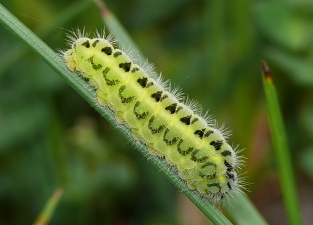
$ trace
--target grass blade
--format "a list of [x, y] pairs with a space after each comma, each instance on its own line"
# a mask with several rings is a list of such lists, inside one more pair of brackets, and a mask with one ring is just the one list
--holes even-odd
[[226, 210], [227, 208], [228, 212], [236, 222], [236, 224], [245, 225], [252, 225], [250, 224], [257, 225], [267, 225], [267, 223], [257, 210], [246, 196], [241, 194], [238, 194], [233, 196], [233, 198], [230, 198], [226, 205], [227, 205]]
[[273, 79], [268, 67], [265, 61], [262, 61], [262, 73], [264, 89], [266, 98], [268, 111], [268, 115], [270, 126], [278, 168], [281, 186], [284, 202], [285, 207], [287, 214], [288, 219], [290, 224], [299, 225], [303, 224], [300, 214], [300, 210], [295, 183], [294, 173], [291, 162], [291, 158], [287, 142], [287, 139], [283, 121], [279, 105], [275, 87], [273, 83]]
[[105, 4], [105, 3], [100, 0], [94, 0], [94, 1], [99, 8], [101, 12], [102, 17], [106, 27], [107, 28], [112, 32], [115, 37], [118, 38], [119, 42], [123, 44], [124, 46], [133, 48], [134, 49], [138, 50], [138, 55], [141, 62], [144, 62], [146, 58], [138, 49], [139, 49], [128, 33], [115, 16]]
[[57, 205], [59, 202], [63, 194], [63, 190], [61, 189], [57, 189], [50, 198], [46, 204], [43, 210], [39, 216], [36, 220], [34, 224], [35, 225], [45, 225], [49, 223]]
[[139, 142], [134, 142], [132, 137], [130, 131], [123, 126], [118, 124], [116, 124], [114, 116], [111, 110], [98, 104], [95, 99], [95, 93], [85, 81], [74, 73], [69, 71], [64, 63], [53, 50], [52, 50], [40, 39], [34, 34], [0, 4], [0, 23], [6, 27], [6, 29], [14, 34], [37, 54], [52, 68], [75, 90], [103, 116], [121, 132], [130, 142], [134, 144], [141, 153], [146, 157], [163, 173], [196, 205], [200, 208], [203, 212], [213, 223], [218, 225], [220, 224], [224, 225], [231, 224], [227, 219], [213, 204], [206, 200], [200, 199], [196, 192], [189, 190], [184, 183], [173, 170], [170, 170], [163, 160], [158, 158], [152, 158], [145, 146]]

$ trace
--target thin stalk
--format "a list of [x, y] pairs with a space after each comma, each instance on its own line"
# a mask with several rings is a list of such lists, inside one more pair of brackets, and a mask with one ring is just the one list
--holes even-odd
[[63, 190], [61, 189], [57, 189], [50, 198], [46, 204], [44, 208], [36, 220], [34, 224], [35, 225], [48, 225], [54, 212], [63, 194]]
[[273, 78], [271, 73], [265, 61], [262, 61], [262, 70], [263, 84], [267, 103], [268, 115], [270, 127], [278, 169], [284, 202], [285, 207], [287, 214], [288, 219], [290, 224], [295, 225], [299, 225], [303, 224], [301, 217], [297, 191], [296, 188], [290, 153], [288, 146], [286, 133], [282, 116], [280, 109], [275, 87], [273, 83]]
[[146, 58], [138, 49], [139, 49], [126, 30], [121, 24], [115, 16], [105, 4], [105, 3], [100, 0], [94, 0], [95, 3], [99, 8], [101, 12], [101, 15], [105, 24], [106, 28], [108, 28], [119, 41], [121, 43], [126, 47], [130, 47], [134, 49], [138, 50], [138, 55], [141, 62], [144, 62]]
[[232, 217], [235, 222], [236, 220], [236, 224], [243, 225], [252, 225], [250, 224], [257, 225], [267, 225], [267, 223], [257, 210], [250, 200], [244, 195], [240, 194], [235, 194], [227, 203], [225, 208], [229, 211], [228, 212]]

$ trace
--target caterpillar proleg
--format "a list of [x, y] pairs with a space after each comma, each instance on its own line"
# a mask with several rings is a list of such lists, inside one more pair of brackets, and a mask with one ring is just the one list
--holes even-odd
[[237, 174], [241, 161], [236, 152], [227, 142], [227, 133], [217, 126], [215, 121], [206, 114], [202, 117], [200, 108], [194, 101], [184, 100], [181, 93], [176, 89], [172, 91], [168, 82], [163, 82], [161, 78], [156, 76], [149, 70], [149, 66], [141, 67], [134, 56], [131, 56], [118, 48], [110, 35], [107, 37], [103, 34], [96, 33], [95, 37], [91, 39], [79, 31], [69, 36], [70, 49], [61, 53], [70, 71], [74, 71], [89, 80], [90, 85], [96, 90], [98, 104], [109, 107], [113, 112], [118, 122], [125, 125], [131, 132], [134, 138], [140, 141], [148, 147], [150, 154], [159, 157], [164, 157], [167, 163], [177, 171], [181, 179], [185, 181], [189, 189], [198, 191], [201, 196], [205, 196], [213, 202], [219, 201], [233, 192], [240, 192], [241, 183]]

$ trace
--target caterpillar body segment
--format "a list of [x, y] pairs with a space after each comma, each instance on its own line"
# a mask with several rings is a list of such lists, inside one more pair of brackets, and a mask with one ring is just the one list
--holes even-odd
[[150, 153], [159, 157], [165, 157], [167, 163], [177, 169], [179, 175], [187, 184], [188, 188], [198, 191], [202, 195], [207, 197], [214, 202], [221, 200], [233, 191], [239, 191], [240, 185], [237, 173], [239, 161], [235, 150], [227, 143], [226, 139], [216, 126], [212, 125], [199, 115], [198, 111], [181, 100], [180, 95], [170, 91], [168, 87], [134, 62], [126, 53], [115, 47], [105, 38], [100, 36], [92, 39], [78, 35], [71, 37], [70, 49], [62, 53], [69, 70], [78, 72], [82, 76], [88, 79], [91, 85], [96, 89], [98, 103], [109, 107], [113, 111], [118, 122], [127, 126], [131, 131], [134, 137], [144, 143], [148, 148]]

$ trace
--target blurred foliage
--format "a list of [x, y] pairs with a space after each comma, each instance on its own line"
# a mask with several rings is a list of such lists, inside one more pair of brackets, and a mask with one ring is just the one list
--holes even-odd
[[[288, 134], [290, 147], [300, 182], [300, 195], [312, 196], [312, 187], [309, 193], [302, 186], [312, 186], [313, 156], [313, 110], [312, 97], [313, 75], [313, 2], [308, 0], [275, 1], [271, 0], [241, 1], [144, 0], [106, 0], [108, 6], [129, 32], [140, 49], [164, 76], [180, 86], [189, 97], [196, 99], [221, 122], [225, 122], [233, 132], [230, 142], [239, 143], [247, 158], [247, 181], [252, 182], [249, 188], [251, 197], [270, 224], [286, 224], [282, 206], [274, 209], [273, 200], [282, 198], [276, 172], [266, 115], [260, 72], [260, 59], [265, 58], [271, 67], [280, 100]], [[182, 202], [174, 187], [151, 165], [112, 127], [103, 119], [51, 69], [33, 53], [27, 51], [19, 40], [0, 26], [0, 214], [0, 224], [32, 224], [55, 189], [60, 187], [64, 189], [64, 193], [50, 224], [187, 224], [177, 206], [178, 202]], [[44, 40], [53, 49], [66, 49], [66, 31], [56, 27], [61, 26], [67, 29], [86, 27], [87, 31], [102, 30], [103, 24], [99, 10], [90, 0], [78, 7], [77, 1], [19, 0], [3, 0], [1, 3]], [[313, 203], [304, 206], [303, 212], [311, 212]], [[303, 213], [305, 221], [313, 221], [312, 215]], [[194, 224], [206, 224], [195, 219]], [[196, 214], [189, 214], [192, 219], [200, 215]], [[273, 216], [278, 211], [282, 217]]]

